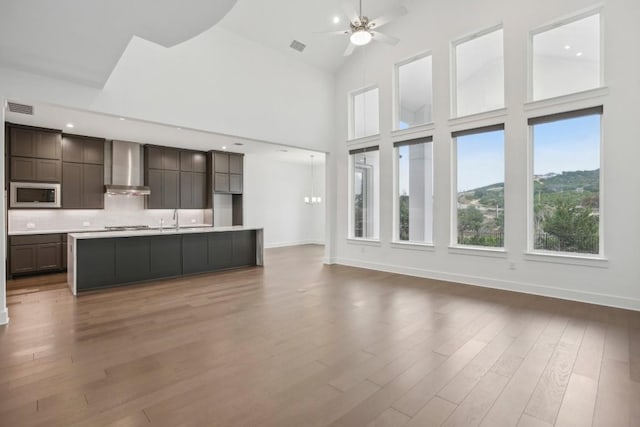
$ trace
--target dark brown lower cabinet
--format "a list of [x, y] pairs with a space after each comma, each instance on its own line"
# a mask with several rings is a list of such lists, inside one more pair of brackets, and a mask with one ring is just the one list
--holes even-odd
[[66, 269], [66, 234], [47, 234], [43, 235], [35, 235], [13, 236], [9, 236], [10, 255], [8, 276], [48, 272], [59, 271]]

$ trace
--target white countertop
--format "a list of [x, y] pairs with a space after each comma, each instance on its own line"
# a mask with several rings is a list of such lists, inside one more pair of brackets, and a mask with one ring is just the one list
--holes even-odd
[[185, 226], [176, 230], [175, 228], [152, 229], [144, 230], [116, 231], [88, 232], [74, 233], [70, 233], [68, 237], [75, 239], [90, 239], [139, 236], [165, 235], [180, 234], [206, 233], [236, 231], [261, 230], [263, 227], [234, 226], [222, 227], [210, 227]]
[[[47, 229], [49, 230], [37, 229], [10, 231], [8, 233], [9, 236], [27, 235], [61, 234], [74, 233], [101, 232], [107, 232], [105, 227], [87, 227], [83, 228], [63, 229]], [[211, 228], [211, 225], [201, 224], [186, 224], [180, 226], [184, 228], [190, 227]], [[155, 226], [150, 229], [155, 230], [160, 228]], [[170, 225], [165, 227], [165, 229], [172, 227]]]

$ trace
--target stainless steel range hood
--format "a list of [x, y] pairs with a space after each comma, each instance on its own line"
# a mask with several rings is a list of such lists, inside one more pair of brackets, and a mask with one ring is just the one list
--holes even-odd
[[105, 193], [109, 195], [142, 196], [151, 194], [150, 188], [142, 185], [142, 158], [141, 154], [142, 146], [139, 144], [121, 141], [112, 141], [106, 145], [105, 158], [110, 165], [106, 164], [105, 170], [111, 172], [111, 177], [104, 182], [112, 182], [109, 184], [105, 185]]

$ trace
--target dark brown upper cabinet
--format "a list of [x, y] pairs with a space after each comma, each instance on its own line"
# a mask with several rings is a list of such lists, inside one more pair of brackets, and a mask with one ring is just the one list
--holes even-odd
[[179, 172], [175, 171], [154, 169], [148, 169], [145, 174], [145, 179], [146, 185], [150, 187], [151, 193], [147, 199], [147, 209], [174, 209], [179, 207]]
[[206, 174], [197, 172], [180, 172], [180, 209], [204, 209], [206, 204]]
[[9, 153], [9, 177], [11, 181], [26, 181], [59, 183], [61, 179], [61, 132], [52, 130], [35, 128], [7, 124], [6, 133], [8, 137]]
[[214, 192], [222, 193], [243, 194], [243, 161], [244, 155], [236, 153], [211, 152], [213, 169], [212, 179], [213, 183], [212, 187]]
[[102, 165], [68, 162], [63, 162], [62, 171], [62, 209], [104, 209], [104, 166]]
[[10, 170], [11, 181], [48, 182], [61, 183], [61, 162], [57, 160], [21, 157], [11, 157]]
[[173, 148], [154, 146], [145, 146], [146, 161], [145, 164], [149, 169], [171, 170], [176, 171], [180, 170], [180, 150]]
[[144, 169], [145, 181], [145, 185], [150, 187], [151, 193], [146, 200], [146, 208], [151, 209], [174, 209], [180, 207], [180, 150], [172, 148], [147, 145], [145, 148], [145, 165]]
[[62, 160], [65, 162], [69, 162], [91, 164], [104, 164], [104, 153], [105, 139], [93, 138], [65, 134], [62, 138]]
[[62, 209], [104, 209], [104, 155], [105, 139], [63, 134], [62, 139]]
[[243, 155], [239, 154], [231, 153], [229, 155], [229, 173], [234, 174], [242, 174], [243, 172]]
[[183, 172], [191, 172], [206, 173], [206, 157], [205, 153], [193, 151], [185, 150], [180, 152], [180, 170]]
[[204, 209], [206, 205], [206, 177], [207, 163], [206, 154], [202, 152], [187, 150], [181, 150], [180, 155], [180, 209]]
[[12, 156], [59, 160], [61, 159], [61, 133], [57, 131], [42, 130], [33, 128], [15, 127], [12, 126], [9, 131], [10, 141], [10, 154]]

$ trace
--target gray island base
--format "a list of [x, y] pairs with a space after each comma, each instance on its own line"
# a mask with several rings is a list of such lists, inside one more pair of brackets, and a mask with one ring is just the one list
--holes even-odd
[[72, 293], [76, 295], [81, 292], [130, 284], [146, 281], [248, 266], [263, 266], [263, 229], [241, 226], [232, 227], [209, 227], [154, 230], [72, 233], [68, 235], [68, 265], [67, 280]]

